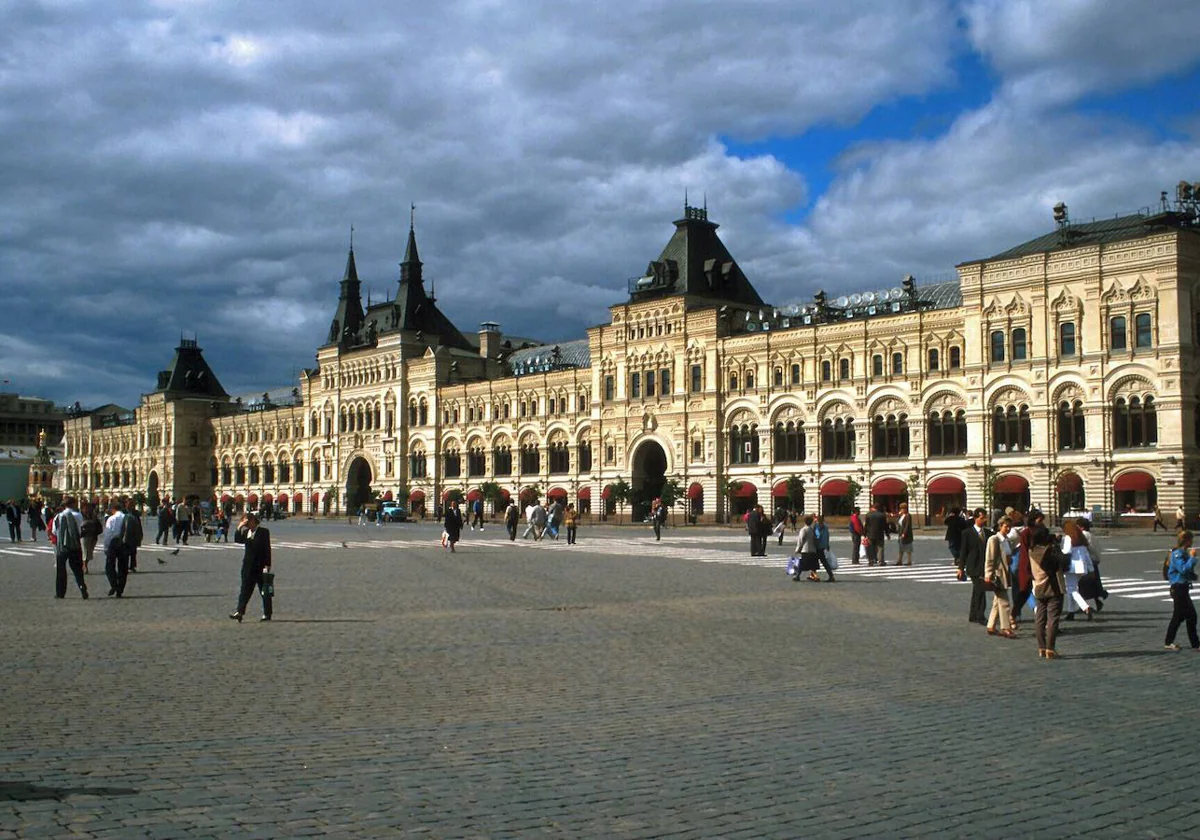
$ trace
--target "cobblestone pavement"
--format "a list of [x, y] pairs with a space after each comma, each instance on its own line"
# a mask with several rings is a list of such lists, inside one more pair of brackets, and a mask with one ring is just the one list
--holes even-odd
[[3, 590], [0, 739], [0, 837], [747, 837], [1067, 837], [1112, 838], [1199, 837], [1190, 733], [1200, 655], [1161, 650], [1170, 608], [1157, 567], [1166, 541], [1145, 535], [1107, 539], [1104, 572], [1114, 597], [1096, 621], [1065, 624], [1061, 662], [1040, 661], [1029, 629], [1018, 642], [991, 638], [966, 621], [968, 589], [951, 581], [944, 544], [920, 538], [914, 569], [843, 567], [837, 584], [793, 583], [781, 570], [788, 545], [751, 564], [744, 538], [731, 530], [671, 529], [659, 544], [643, 529], [584, 528], [579, 544], [507, 542], [500, 527], [467, 533], [457, 555], [441, 550], [433, 524], [374, 527], [290, 521], [273, 526], [278, 593], [273, 623], [230, 622], [241, 554], [235, 546], [194, 544], [176, 555], [146, 546], [124, 600], [106, 598], [103, 575], [90, 574], [91, 600], [53, 598], [53, 567], [46, 547], [0, 543]]

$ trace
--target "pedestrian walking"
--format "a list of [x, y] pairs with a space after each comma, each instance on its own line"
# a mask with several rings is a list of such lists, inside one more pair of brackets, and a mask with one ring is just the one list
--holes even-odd
[[912, 517], [907, 503], [901, 503], [899, 507], [899, 514], [896, 524], [899, 550], [898, 557], [895, 565], [900, 566], [905, 565], [912, 566], [912, 561], [914, 538]]
[[1186, 529], [1185, 511], [1182, 505], [1177, 506], [1175, 513], [1175, 530], [1177, 533]]
[[83, 571], [86, 576], [89, 572], [89, 568], [98, 541], [103, 531], [103, 523], [100, 518], [96, 504], [89, 502], [82, 506], [82, 520], [81, 532], [83, 551]]
[[37, 542], [37, 534], [39, 530], [44, 530], [44, 525], [41, 520], [39, 509], [39, 505], [37, 500], [29, 500], [26, 512], [27, 520], [32, 541]]
[[1167, 573], [1173, 605], [1173, 610], [1165, 638], [1165, 649], [1178, 651], [1181, 647], [1174, 642], [1181, 623], [1186, 625], [1190, 646], [1195, 651], [1200, 651], [1200, 639], [1197, 632], [1197, 613], [1190, 596], [1190, 591], [1193, 581], [1197, 580], [1196, 567], [1196, 550], [1192, 548], [1193, 533], [1185, 530], [1178, 535], [1176, 547], [1172, 550], [1168, 564]]
[[1062, 552], [1067, 558], [1067, 567], [1064, 574], [1066, 587], [1065, 596], [1066, 620], [1073, 621], [1076, 610], [1081, 611], [1091, 620], [1094, 611], [1092, 606], [1079, 590], [1079, 582], [1085, 576], [1093, 573], [1094, 569], [1088, 549], [1086, 536], [1075, 519], [1069, 519], [1063, 524], [1064, 534], [1062, 544]]
[[825, 569], [828, 576], [827, 582], [836, 582], [833, 572], [836, 568], [836, 560], [832, 555], [830, 544], [830, 532], [822, 514], [816, 514], [813, 525], [814, 535], [817, 544], [818, 560]]
[[762, 551], [759, 550], [760, 535], [762, 528], [762, 515], [761, 510], [757, 505], [749, 510], [746, 519], [746, 527], [750, 540], [750, 556], [765, 556], [765, 545]]
[[974, 524], [964, 529], [961, 539], [961, 545], [957, 563], [959, 580], [971, 579], [972, 587], [969, 612], [969, 622], [986, 625], [987, 621], [985, 614], [986, 600], [986, 590], [984, 584], [984, 575], [986, 564], [986, 543], [991, 534], [987, 527], [988, 515], [985, 509], [978, 507], [975, 511]]
[[509, 535], [510, 541], [515, 541], [520, 515], [519, 509], [515, 500], [510, 499], [509, 503], [505, 511], [504, 518], [505, 526]]
[[667, 512], [666, 507], [660, 498], [656, 498], [652, 504], [651, 515], [653, 529], [656, 541], [661, 541], [661, 535], [663, 526], [666, 520]]
[[157, 512], [157, 533], [155, 539], [156, 546], [160, 543], [165, 546], [167, 545], [171, 530], [174, 523], [174, 514], [172, 508], [168, 502], [164, 501], [160, 505]]
[[1029, 552], [1035, 602], [1035, 632], [1040, 658], [1057, 659], [1056, 642], [1065, 589], [1065, 583], [1062, 567], [1062, 555], [1053, 537], [1044, 524], [1044, 516], [1040, 512], [1031, 515], [1030, 533], [1027, 541], [1030, 547]]
[[1152, 531], [1154, 534], [1160, 528], [1166, 532], [1168, 529], [1164, 522], [1161, 510], [1159, 506], [1155, 505], [1153, 510], [1154, 516]]
[[20, 509], [15, 500], [9, 499], [5, 506], [5, 513], [10, 535], [10, 542], [22, 542], [22, 514]]
[[56, 563], [56, 583], [55, 596], [59, 599], [65, 598], [68, 583], [67, 570], [69, 566], [83, 599], [88, 599], [89, 595], [84, 575], [82, 533], [83, 516], [76, 508], [76, 501], [74, 497], [68, 497], [65, 501], [65, 507], [52, 521], [51, 532], [54, 538]]
[[455, 546], [460, 539], [463, 526], [463, 518], [456, 499], [450, 502], [450, 507], [446, 510], [443, 523], [444, 527], [445, 541], [452, 553], [456, 552]]
[[886, 565], [885, 551], [886, 541], [890, 539], [887, 517], [881, 508], [878, 502], [871, 502], [870, 511], [862, 522], [863, 537], [862, 542], [866, 547], [868, 566]]
[[863, 524], [860, 514], [860, 507], [854, 506], [849, 521], [849, 529], [851, 537], [852, 549], [852, 564], [859, 564], [862, 551], [862, 545], [864, 533]]
[[579, 516], [573, 503], [567, 505], [564, 514], [564, 522], [567, 534], [567, 542], [570, 546], [576, 543], [578, 522]]
[[798, 533], [795, 554], [800, 558], [793, 578], [794, 582], [801, 580], [803, 574], [807, 572], [807, 579], [813, 582], [820, 581], [816, 571], [819, 565], [817, 537], [813, 527], [814, 521], [812, 515], [806, 515], [803, 520], [803, 524]]
[[236, 609], [229, 617], [241, 623], [255, 587], [259, 590], [263, 610], [260, 621], [272, 620], [274, 587], [273, 578], [264, 577], [271, 574], [272, 560], [271, 545], [269, 529], [261, 527], [260, 520], [255, 514], [247, 512], [240, 521], [235, 534], [235, 542], [244, 545], [240, 587]]
[[175, 506], [173, 511], [175, 520], [174, 531], [175, 544], [179, 545], [181, 538], [184, 545], [188, 545], [188, 540], [191, 530], [191, 510], [187, 504], [183, 502], [178, 502]]
[[110, 586], [108, 596], [122, 598], [127, 584], [129, 569], [129, 559], [126, 543], [128, 535], [128, 527], [125, 514], [122, 510], [119, 501], [114, 499], [108, 504], [109, 515], [105, 522], [102, 535], [105, 553], [105, 573]]
[[992, 607], [986, 624], [988, 634], [1011, 639], [1017, 638], [1013, 626], [1009, 590], [1011, 586], [1010, 567], [1012, 547], [1008, 537], [1013, 525], [1011, 517], [1005, 516], [999, 520], [997, 531], [988, 539], [985, 560], [984, 579], [986, 587], [993, 592]]
[[952, 558], [952, 563], [957, 565], [961, 548], [962, 537], [964, 530], [968, 527], [968, 523], [959, 507], [953, 507], [944, 522], [946, 528], [945, 539]]
[[480, 531], [484, 530], [483, 510], [483, 502], [481, 497], [476, 499], [472, 504], [472, 515], [471, 530], [475, 530], [477, 525]]
[[782, 545], [787, 524], [788, 518], [788, 514], [785, 508], [781, 507], [776, 507], [774, 514], [774, 526], [773, 533], [778, 539], [777, 545]]
[[1044, 514], [1037, 510], [1030, 510], [1027, 524], [1015, 525], [1010, 534], [1010, 543], [1014, 534], [1016, 535], [1016, 545], [1010, 565], [1011, 581], [1011, 604], [1014, 630], [1019, 628], [1023, 609], [1032, 596], [1033, 578], [1030, 563], [1030, 540], [1035, 526], [1041, 526], [1044, 530]]
[[138, 550], [144, 539], [144, 532], [142, 527], [140, 515], [133, 500], [128, 498], [125, 508], [125, 512], [128, 519], [128, 539], [125, 547], [129, 557], [129, 569], [131, 573], [137, 573], [137, 562]]

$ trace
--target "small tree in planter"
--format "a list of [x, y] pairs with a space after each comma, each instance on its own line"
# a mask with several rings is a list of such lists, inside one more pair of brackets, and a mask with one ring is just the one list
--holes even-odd
[[619, 505], [622, 517], [626, 506], [633, 495], [633, 488], [623, 479], [617, 479], [619, 480], [610, 486], [611, 492], [611, 498]]
[[522, 489], [519, 494], [519, 501], [522, 508], [526, 507], [532, 504], [540, 503], [541, 493], [537, 485], [531, 485]]
[[842, 498], [842, 506], [846, 515], [851, 514], [860, 494], [862, 490], [862, 486], [852, 477], [847, 480], [847, 489]]
[[785, 487], [788, 501], [791, 509], [799, 513], [803, 511], [805, 498], [804, 497], [805, 485], [802, 479], [794, 475], [787, 479]]
[[502, 489], [498, 483], [494, 482], [485, 482], [480, 485], [480, 490], [482, 498], [486, 503], [490, 504], [493, 514], [497, 516], [500, 512], [500, 506], [504, 499]]
[[733, 522], [734, 518], [732, 511], [733, 505], [733, 501], [738, 495], [742, 487], [744, 482], [737, 480], [722, 479], [719, 486], [722, 494], [726, 499], [727, 503], [727, 513], [728, 521]]

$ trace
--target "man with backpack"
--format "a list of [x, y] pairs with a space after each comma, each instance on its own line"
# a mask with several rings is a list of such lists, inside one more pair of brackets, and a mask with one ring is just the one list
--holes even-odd
[[76, 501], [74, 497], [68, 497], [65, 501], [65, 507], [52, 521], [51, 532], [54, 537], [56, 561], [56, 588], [55, 597], [59, 599], [65, 598], [68, 583], [67, 572], [68, 565], [84, 600], [88, 599], [89, 595], [83, 572], [82, 515], [76, 508]]

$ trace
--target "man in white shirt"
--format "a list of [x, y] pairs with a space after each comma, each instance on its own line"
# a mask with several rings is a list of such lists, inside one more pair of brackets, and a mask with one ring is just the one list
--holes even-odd
[[129, 555], [125, 546], [127, 531], [125, 516], [117, 501], [111, 501], [108, 508], [109, 515], [105, 522], [102, 537], [106, 558], [105, 573], [110, 585], [109, 596], [122, 597], [128, 579], [129, 563]]
[[174, 512], [176, 521], [175, 542], [179, 544], [181, 535], [184, 546], [188, 543], [188, 537], [191, 531], [191, 520], [192, 512], [189, 506], [185, 502], [181, 501], [176, 504]]
[[61, 599], [65, 598], [67, 587], [67, 569], [69, 565], [83, 599], [87, 599], [89, 595], [83, 571], [83, 551], [81, 531], [83, 522], [82, 514], [76, 509], [76, 501], [74, 497], [68, 497], [65, 501], [65, 507], [51, 522], [51, 531], [55, 539], [56, 569], [56, 598]]

